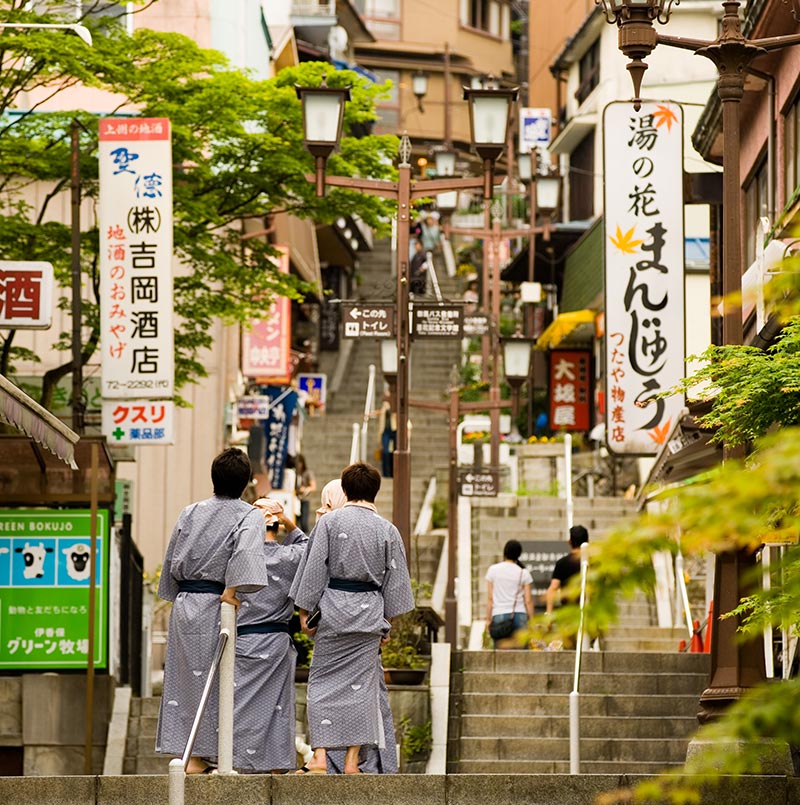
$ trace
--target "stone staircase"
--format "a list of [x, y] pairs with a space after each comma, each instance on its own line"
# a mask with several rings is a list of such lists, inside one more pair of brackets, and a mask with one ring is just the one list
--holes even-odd
[[[353, 423], [362, 422], [370, 363], [376, 367], [376, 396], [375, 409], [379, 407], [383, 386], [380, 364], [380, 345], [378, 339], [357, 339], [353, 342], [344, 382], [328, 402], [325, 416], [306, 419], [303, 429], [302, 451], [316, 477], [318, 489], [311, 499], [312, 510], [319, 505], [319, 492], [328, 480], [338, 477], [350, 458]], [[438, 465], [447, 465], [448, 425], [446, 414], [412, 408], [410, 412], [411, 476], [411, 521], [413, 530], [429, 482]], [[428, 339], [412, 344], [410, 362], [410, 394], [413, 399], [444, 400], [452, 366], [460, 360], [460, 343], [453, 339]], [[373, 251], [361, 256], [359, 272], [362, 278], [358, 294], [361, 299], [386, 300], [394, 298], [395, 294], [391, 271], [391, 253], [389, 239], [375, 242]], [[420, 580], [432, 583], [443, 538], [441, 534], [422, 534], [412, 539], [412, 555], [408, 558], [413, 576], [419, 568]], [[376, 503], [383, 516], [392, 517], [392, 479], [384, 478]], [[445, 276], [443, 266], [437, 264], [442, 295], [451, 299], [461, 297], [458, 280]], [[380, 443], [376, 417], [368, 427], [367, 460], [380, 468], [380, 462], [372, 455]], [[425, 301], [435, 301], [431, 294]]]
[[123, 773], [127, 775], [132, 774], [166, 774], [170, 757], [155, 753], [154, 749], [160, 702], [160, 696], [143, 698], [132, 698], [129, 717], [125, 756], [123, 763]]
[[[572, 688], [575, 652], [484, 651], [455, 654], [452, 665], [448, 757], [448, 773], [532, 774], [569, 772], [569, 693]], [[697, 728], [696, 714], [699, 695], [707, 685], [710, 663], [708, 654], [588, 652], [583, 655], [580, 685], [581, 739], [580, 744], [581, 774], [652, 774], [684, 763], [689, 740]]]

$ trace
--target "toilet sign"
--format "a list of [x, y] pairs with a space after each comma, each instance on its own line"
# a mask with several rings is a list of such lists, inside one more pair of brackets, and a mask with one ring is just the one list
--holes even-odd
[[459, 495], [466, 497], [497, 497], [499, 490], [499, 473], [497, 469], [477, 468], [460, 469], [458, 475]]

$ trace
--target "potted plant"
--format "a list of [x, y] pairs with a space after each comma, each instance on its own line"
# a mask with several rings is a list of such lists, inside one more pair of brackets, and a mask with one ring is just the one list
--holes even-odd
[[[423, 642], [423, 624], [416, 608], [411, 611], [395, 618], [393, 622], [389, 641], [381, 648], [381, 658], [385, 673], [387, 684], [421, 684], [426, 674], [430, 659], [421, 653]], [[415, 602], [429, 595], [430, 585], [422, 585], [412, 580]]]

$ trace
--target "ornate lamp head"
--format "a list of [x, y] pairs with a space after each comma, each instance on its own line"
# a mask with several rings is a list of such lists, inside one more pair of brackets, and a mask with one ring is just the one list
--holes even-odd
[[653, 20], [662, 23], [668, 22], [673, 5], [678, 5], [681, 0], [595, 0], [596, 5], [601, 6], [607, 21], [619, 27], [619, 48], [630, 60], [627, 66], [632, 78], [634, 89], [634, 107], [637, 111], [641, 105], [640, 92], [643, 75], [648, 66], [643, 60], [650, 54], [657, 44], [657, 35], [653, 27]]

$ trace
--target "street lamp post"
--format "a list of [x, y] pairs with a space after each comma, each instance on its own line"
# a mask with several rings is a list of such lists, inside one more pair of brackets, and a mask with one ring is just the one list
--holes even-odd
[[[409, 405], [409, 379], [408, 362], [410, 350], [409, 323], [409, 229], [412, 202], [418, 199], [435, 196], [439, 193], [488, 187], [491, 194], [494, 161], [502, 150], [483, 156], [484, 177], [411, 180], [411, 143], [406, 133], [402, 136], [399, 151], [398, 177], [396, 181], [349, 177], [325, 176], [325, 163], [328, 156], [338, 144], [341, 138], [344, 102], [349, 99], [349, 88], [335, 89], [326, 87], [323, 75], [323, 87], [296, 87], [297, 94], [303, 104], [304, 140], [306, 147], [315, 158], [316, 173], [305, 178], [315, 185], [317, 196], [324, 196], [326, 185], [353, 190], [397, 201], [397, 252], [396, 290], [397, 304], [396, 327], [397, 367], [396, 394], [397, 438], [394, 454], [393, 477], [393, 520], [401, 534], [408, 556], [410, 547], [410, 493], [411, 489], [408, 423]], [[516, 96], [514, 90], [494, 90], [471, 115], [481, 135], [487, 137], [507, 125], [511, 100]]]
[[[800, 44], [800, 33], [750, 40], [743, 35], [739, 15], [740, 0], [722, 0], [723, 14], [718, 37], [713, 41], [662, 35], [655, 30], [653, 22], [668, 23], [674, 0], [594, 0], [603, 8], [607, 21], [619, 27], [619, 49], [631, 60], [627, 66], [633, 80], [635, 109], [639, 109], [642, 77], [648, 65], [643, 61], [658, 44], [689, 50], [714, 62], [719, 74], [717, 88], [722, 107], [723, 159], [722, 340], [725, 345], [740, 345], [743, 339], [741, 312], [734, 297], [741, 292], [742, 264], [740, 203], [740, 104], [743, 96], [746, 69], [754, 59], [769, 52]], [[736, 606], [749, 589], [746, 580], [756, 561], [753, 553], [739, 551], [719, 554], [716, 559], [714, 586], [715, 617], [711, 650], [711, 676], [708, 687], [701, 696], [699, 720], [711, 720], [747, 689], [764, 679], [764, 658], [758, 641], [738, 642], [738, 618], [719, 618]], [[794, 13], [797, 20], [797, 0], [792, 0]], [[726, 449], [726, 457], [734, 454]]]
[[511, 433], [508, 440], [517, 443], [522, 441], [517, 422], [519, 416], [520, 402], [520, 390], [522, 386], [529, 378], [531, 367], [531, 352], [533, 340], [518, 333], [512, 337], [503, 339], [503, 362], [506, 379], [511, 389], [512, 397], [512, 414]]

